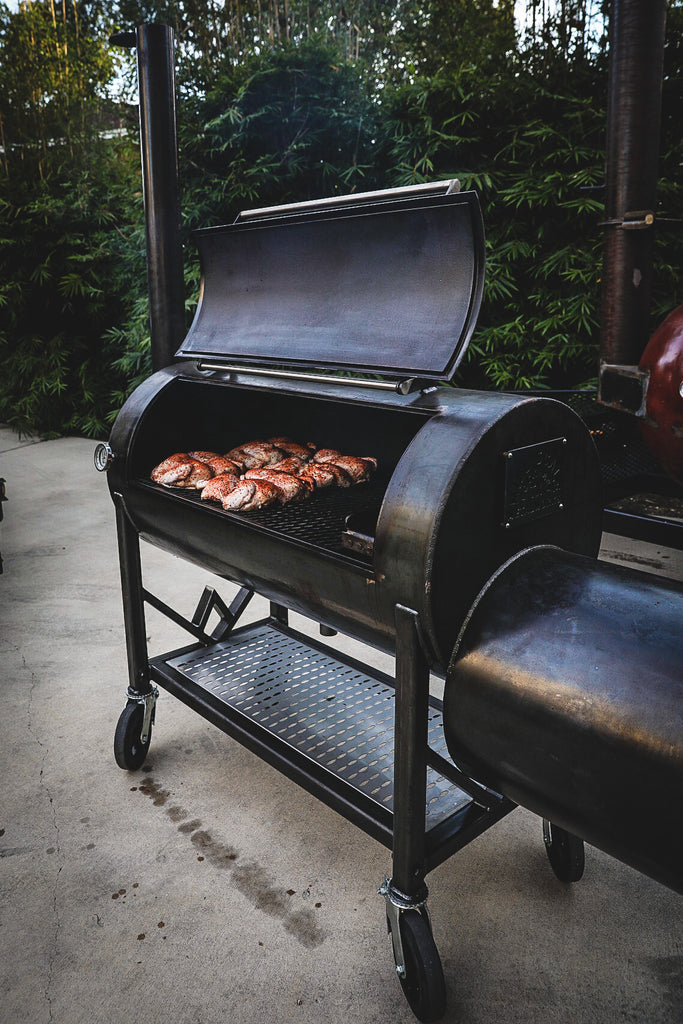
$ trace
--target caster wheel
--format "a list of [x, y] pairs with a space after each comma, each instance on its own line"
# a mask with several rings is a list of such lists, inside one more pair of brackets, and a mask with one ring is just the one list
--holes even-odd
[[416, 910], [411, 910], [402, 914], [400, 918], [401, 938], [405, 962], [405, 976], [399, 976], [404, 995], [417, 1019], [423, 1022], [433, 1022], [439, 1020], [445, 1012], [446, 1004], [446, 993], [444, 976], [438, 951], [429, 924], [423, 915]]
[[582, 839], [544, 819], [543, 826], [543, 832], [547, 855], [554, 873], [560, 881], [568, 883], [578, 881], [583, 875], [585, 864], [584, 844]]
[[117, 725], [114, 738], [114, 755], [117, 764], [120, 768], [131, 771], [139, 769], [143, 764], [147, 755], [151, 739], [151, 724], [145, 744], [141, 743], [141, 734], [144, 716], [144, 706], [134, 701], [129, 701], [120, 716]]

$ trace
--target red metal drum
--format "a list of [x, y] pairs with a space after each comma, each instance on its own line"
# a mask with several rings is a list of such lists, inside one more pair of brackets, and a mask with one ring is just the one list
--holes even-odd
[[653, 335], [644, 352], [639, 367], [650, 372], [646, 398], [646, 416], [640, 423], [642, 435], [652, 453], [662, 464], [671, 477], [683, 484], [683, 305], [669, 315]]

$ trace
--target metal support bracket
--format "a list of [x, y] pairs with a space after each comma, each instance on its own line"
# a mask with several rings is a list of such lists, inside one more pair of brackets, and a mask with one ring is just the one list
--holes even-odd
[[221, 621], [211, 635], [211, 639], [215, 641], [222, 640], [233, 628], [254, 595], [254, 591], [246, 587], [242, 587], [229, 606], [223, 600], [213, 587], [206, 586], [191, 621], [194, 625], [203, 630], [213, 610], [217, 610], [221, 617]]
[[653, 227], [655, 220], [655, 215], [653, 211], [649, 210], [641, 210], [637, 211], [626, 211], [623, 216], [601, 222], [597, 225], [600, 227], [617, 227], [624, 230], [644, 230]]
[[409, 910], [415, 910], [423, 914], [431, 928], [431, 920], [426, 903], [428, 895], [427, 887], [423, 885], [423, 889], [418, 897], [411, 899], [393, 887], [390, 879], [386, 877], [378, 890], [378, 894], [384, 896], [385, 900], [388, 931], [391, 935], [396, 972], [399, 977], [404, 977], [406, 973], [405, 962], [405, 957], [403, 949], [400, 924], [401, 915]]
[[151, 727], [154, 724], [156, 703], [159, 696], [159, 689], [155, 685], [148, 693], [142, 694], [133, 690], [129, 687], [126, 692], [127, 700], [143, 705], [143, 720], [140, 739], [142, 745], [146, 744], [148, 739]]
[[[229, 607], [212, 587], [206, 586], [195, 610], [192, 620], [187, 619], [155, 595], [146, 590], [141, 591], [144, 601], [188, 632], [206, 646], [222, 640], [232, 629], [253, 596], [254, 592], [248, 588], [241, 588]], [[214, 608], [220, 613], [221, 621], [210, 635], [203, 630], [210, 615]]]

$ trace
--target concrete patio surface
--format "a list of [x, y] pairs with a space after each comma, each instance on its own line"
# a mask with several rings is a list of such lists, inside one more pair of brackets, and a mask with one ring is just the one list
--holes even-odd
[[[168, 695], [161, 694], [150, 754], [142, 772], [125, 773], [113, 762], [112, 739], [127, 684], [114, 514], [105, 479], [92, 468], [93, 441], [73, 438], [31, 443], [0, 429], [0, 475], [8, 480], [0, 540], [5, 573], [0, 577], [0, 1021], [10, 1024], [359, 1024], [414, 1021], [395, 976], [378, 885], [390, 868], [389, 852]], [[683, 901], [674, 893], [590, 847], [584, 879], [570, 887], [555, 880], [544, 852], [539, 819], [518, 809], [429, 875], [430, 907], [449, 992], [446, 1022], [476, 1024], [675, 1024], [683, 1019]], [[206, 572], [143, 544], [146, 585], [189, 616], [208, 577]], [[603, 556], [683, 579], [682, 554], [606, 537]], [[147, 614], [150, 652], [159, 653], [188, 643], [186, 635], [153, 610]], [[265, 603], [253, 602], [248, 617], [261, 617]], [[236, 588], [218, 581], [220, 593], [230, 598]]]

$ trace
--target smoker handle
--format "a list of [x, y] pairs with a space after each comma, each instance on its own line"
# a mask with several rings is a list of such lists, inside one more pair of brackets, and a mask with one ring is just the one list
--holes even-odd
[[456, 178], [428, 183], [314, 200], [265, 208], [241, 211], [234, 222], [241, 223], [311, 212], [319, 212], [346, 206], [359, 206], [403, 199], [450, 195], [460, 192], [460, 181]]

